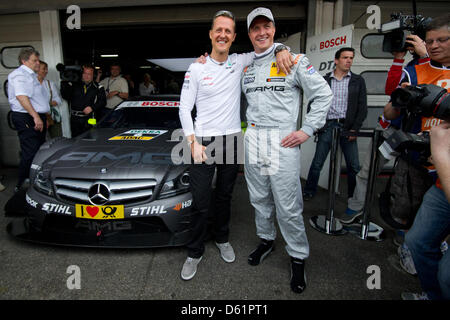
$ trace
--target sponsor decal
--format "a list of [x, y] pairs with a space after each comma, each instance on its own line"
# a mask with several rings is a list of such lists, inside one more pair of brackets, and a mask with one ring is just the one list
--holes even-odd
[[70, 209], [70, 206], [66, 205], [57, 204], [51, 203], [44, 203], [42, 206], [42, 210], [47, 212], [50, 213], [56, 213], [61, 214], [72, 215], [72, 213]]
[[266, 82], [285, 82], [286, 78], [268, 78], [267, 77]]
[[277, 72], [277, 66], [276, 62], [273, 62], [271, 65], [270, 71], [270, 75], [268, 76], [273, 77], [285, 77], [286, 75], [285, 73], [280, 70], [280, 73]]
[[169, 131], [165, 130], [129, 130], [119, 135], [109, 138], [109, 140], [141, 140], [146, 141], [151, 140]]
[[306, 70], [307, 70], [308, 73], [311, 74], [315, 73], [315, 70], [313, 66], [311, 65], [309, 65]]
[[97, 206], [85, 205], [75, 204], [76, 216], [77, 218], [90, 219], [103, 220], [120, 219], [124, 219], [124, 205], [110, 206]]
[[433, 117], [422, 117], [422, 124], [421, 131], [427, 131], [431, 130], [432, 127], [437, 126], [440, 124], [441, 120], [437, 118]]
[[155, 215], [167, 213], [167, 212], [165, 209], [164, 205], [159, 205], [157, 206], [137, 207], [132, 209], [132, 214], [131, 212], [130, 216], [136, 216], [151, 215]]
[[28, 194], [26, 194], [26, 202], [31, 206], [35, 208], [37, 208], [37, 206], [38, 202], [30, 198]]
[[200, 81], [201, 86], [210, 86], [214, 85], [213, 78], [211, 75], [206, 75], [208, 76], [203, 77], [201, 83]]
[[75, 228], [80, 229], [87, 229], [91, 231], [100, 231], [98, 230], [107, 231], [112, 231], [131, 230], [132, 228], [132, 223], [128, 221], [115, 221], [101, 222], [86, 220], [78, 220], [75, 226]]
[[253, 83], [255, 81], [255, 77], [244, 77], [244, 85], [249, 83]]
[[347, 37], [346, 35], [344, 36], [338, 36], [335, 38], [330, 39], [323, 41], [320, 42], [320, 50], [330, 48], [334, 48], [332, 47], [343, 45], [347, 43]]
[[282, 92], [285, 90], [285, 86], [261, 86], [259, 87], [247, 88], [246, 93], [258, 92], [271, 91]]
[[229, 61], [225, 69], [230, 70], [228, 69], [232, 69], [230, 71], [230, 73], [233, 73], [235, 70], [231, 68], [237, 63], [233, 62], [233, 63]]
[[167, 108], [179, 107], [180, 102], [178, 101], [124, 101], [117, 109], [121, 109], [125, 107], [169, 107]]
[[192, 204], [192, 200], [187, 200], [187, 201], [180, 203], [176, 204], [173, 208], [175, 211], [179, 211], [186, 208], [190, 207]]

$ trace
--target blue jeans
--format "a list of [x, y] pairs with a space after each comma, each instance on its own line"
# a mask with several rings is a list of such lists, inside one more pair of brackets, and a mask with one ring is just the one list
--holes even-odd
[[444, 256], [440, 250], [440, 244], [450, 232], [450, 205], [445, 196], [444, 192], [440, 189], [433, 185], [427, 192], [419, 209], [416, 216], [412, 227], [406, 234], [405, 241], [411, 252], [414, 263], [422, 288], [431, 300], [444, 299], [450, 299], [450, 253], [449, 249]]
[[[327, 122], [323, 130], [318, 134], [318, 140], [314, 157], [312, 161], [304, 191], [304, 193], [315, 195], [320, 174], [326, 159], [331, 148], [333, 128], [338, 127], [342, 127], [341, 123], [330, 121], [332, 122]], [[357, 141], [348, 141], [348, 137], [340, 137], [340, 145], [346, 162], [348, 178], [348, 198], [352, 197], [356, 184], [356, 175], [360, 169], [357, 145]]]

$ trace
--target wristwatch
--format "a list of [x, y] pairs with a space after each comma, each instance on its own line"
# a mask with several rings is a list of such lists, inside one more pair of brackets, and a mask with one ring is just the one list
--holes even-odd
[[279, 45], [275, 48], [274, 53], [275, 55], [279, 53], [280, 51], [284, 50], [288, 50], [290, 53], [290, 48], [287, 46], [282, 44], [280, 45]]

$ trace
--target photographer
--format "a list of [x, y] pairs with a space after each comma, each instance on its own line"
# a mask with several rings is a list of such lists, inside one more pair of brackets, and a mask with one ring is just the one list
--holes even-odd
[[98, 116], [106, 104], [106, 96], [104, 88], [93, 80], [94, 76], [94, 68], [89, 65], [83, 66], [82, 81], [80, 82], [73, 82], [61, 81], [61, 93], [62, 97], [70, 102], [71, 108], [71, 125], [72, 137], [75, 137], [89, 129], [88, 119], [92, 117]]
[[[426, 47], [430, 57], [430, 61], [426, 63], [416, 65], [405, 68], [405, 77], [401, 82], [407, 82], [413, 85], [424, 84], [434, 84], [449, 89], [448, 79], [450, 79], [450, 47], [448, 26], [449, 14], [434, 20], [427, 28], [426, 37]], [[428, 170], [420, 163], [418, 153], [412, 150], [406, 150], [399, 160], [398, 166], [405, 168], [405, 174], [408, 175], [408, 171], [414, 171], [409, 173], [409, 177], [413, 180], [412, 192], [410, 199], [405, 199], [406, 204], [396, 201], [393, 213], [399, 222], [405, 223], [405, 228], [413, 221], [415, 213], [420, 205], [423, 195], [431, 184], [429, 180], [431, 178], [425, 174]], [[391, 120], [402, 117], [402, 127], [403, 131], [418, 134], [416, 133], [429, 131], [432, 126], [439, 124], [439, 119], [432, 117], [416, 116], [412, 118], [410, 114], [406, 114], [406, 110], [393, 107], [391, 102], [384, 108], [384, 118]], [[409, 183], [395, 183], [395, 176], [394, 179], [394, 187], [397, 185], [406, 189]], [[413, 203], [412, 208], [407, 208], [412, 201]], [[404, 190], [404, 193], [408, 194], [408, 190]]]
[[[405, 223], [405, 228], [414, 220], [414, 224], [406, 236], [405, 243], [399, 252], [403, 262], [405, 257], [412, 256], [414, 271], [416, 270], [425, 292], [430, 299], [440, 299], [444, 293], [440, 291], [437, 279], [437, 272], [441, 254], [439, 248], [441, 242], [446, 236], [441, 237], [441, 232], [449, 234], [442, 220], [437, 221], [429, 218], [439, 218], [437, 211], [442, 212], [446, 211], [448, 216], [448, 201], [446, 210], [436, 194], [440, 192], [438, 187], [439, 183], [428, 190], [422, 203], [423, 188], [428, 185], [428, 177], [423, 174], [424, 170], [423, 161], [420, 161], [418, 152], [407, 149], [400, 158], [398, 166], [403, 166], [406, 179], [395, 184], [399, 189], [400, 197], [395, 199], [394, 206], [392, 212], [396, 219]], [[413, 85], [424, 84], [432, 84], [443, 87], [448, 91], [450, 87], [448, 82], [450, 78], [450, 15], [446, 14], [434, 20], [427, 28], [425, 44], [430, 58], [429, 62], [408, 67], [404, 70], [406, 75], [402, 82], [408, 82]], [[428, 132], [433, 126], [439, 125], [440, 120], [433, 117], [427, 117], [410, 113], [406, 113], [405, 109], [394, 108], [390, 102], [385, 108], [384, 115], [388, 120], [402, 117], [403, 131], [413, 133]], [[422, 298], [426, 296], [414, 294], [404, 294], [403, 299], [416, 299]], [[408, 206], [410, 202], [414, 202], [412, 207], [407, 210], [401, 210]], [[411, 187], [411, 180], [408, 184], [408, 179], [412, 179], [414, 183]], [[417, 211], [417, 216], [415, 221], [414, 216]], [[441, 241], [435, 241], [437, 236]], [[418, 204], [421, 208], [416, 211]], [[439, 277], [446, 277], [442, 273]], [[431, 238], [430, 232], [434, 234]], [[433, 174], [432, 170], [428, 171]]]
[[403, 293], [402, 298], [406, 300], [429, 299], [445, 299], [450, 300], [450, 250], [443, 254], [441, 254], [440, 245], [450, 233], [450, 195], [450, 123], [442, 121], [441, 125], [431, 128], [431, 144], [432, 160], [436, 167], [439, 177], [437, 183], [430, 188], [425, 195], [411, 230], [407, 233], [405, 241], [410, 249], [422, 288], [425, 291], [421, 294], [413, 293]]
[[[387, 95], [391, 95], [393, 91], [397, 88], [400, 82], [401, 78], [403, 74], [403, 68], [404, 58], [407, 52], [406, 49], [405, 51], [395, 52], [391, 52], [394, 56], [393, 63], [389, 70], [385, 86], [385, 92]], [[410, 35], [406, 38], [405, 42], [411, 46], [412, 46], [408, 51], [413, 55], [413, 59], [407, 65], [407, 67], [428, 62], [430, 61], [425, 44], [425, 43], [419, 36], [415, 35]]]

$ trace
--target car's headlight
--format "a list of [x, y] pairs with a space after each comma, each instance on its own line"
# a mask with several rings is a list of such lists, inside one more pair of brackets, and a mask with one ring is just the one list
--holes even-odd
[[176, 178], [172, 180], [166, 181], [161, 189], [158, 199], [162, 199], [185, 193], [189, 191], [189, 184], [190, 180], [188, 172], [185, 172]]
[[36, 190], [47, 195], [52, 196], [54, 195], [52, 186], [50, 178], [50, 172], [48, 171], [39, 171], [36, 176], [34, 180], [34, 186]]

